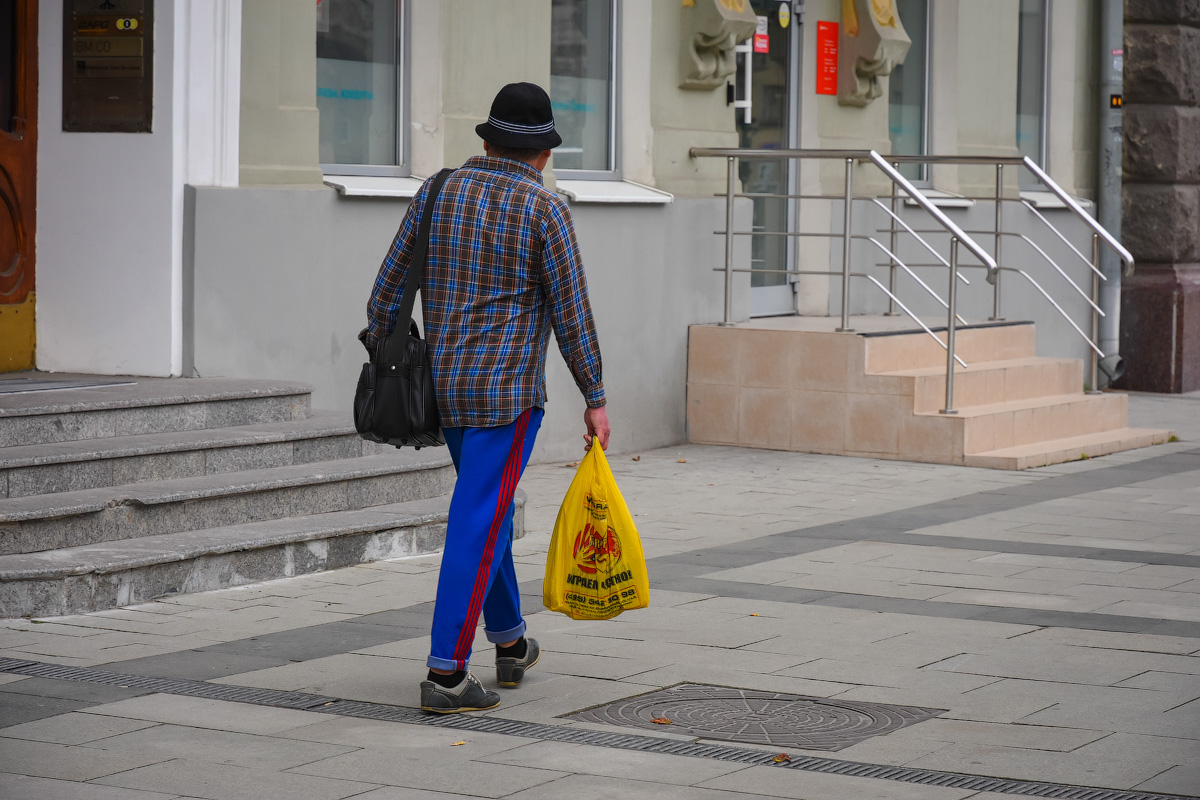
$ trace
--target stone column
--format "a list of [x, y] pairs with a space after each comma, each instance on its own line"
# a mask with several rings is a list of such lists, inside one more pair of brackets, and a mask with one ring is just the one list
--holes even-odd
[[1137, 261], [1135, 273], [1123, 280], [1121, 350], [1129, 369], [1117, 386], [1124, 389], [1176, 393], [1200, 389], [1200, 0], [1126, 0], [1124, 84], [1125, 121], [1123, 205], [1123, 240]]

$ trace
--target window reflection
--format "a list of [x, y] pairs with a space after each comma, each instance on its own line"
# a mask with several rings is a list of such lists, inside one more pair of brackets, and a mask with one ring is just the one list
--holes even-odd
[[1045, 53], [1046, 7], [1045, 0], [1021, 0], [1019, 24], [1016, 141], [1020, 155], [1029, 157], [1036, 163], [1043, 166], [1043, 104], [1045, 81]]
[[612, 146], [613, 0], [553, 0], [551, 23], [551, 95], [556, 127], [564, 143], [555, 150], [555, 168], [563, 170], [608, 171], [614, 169], [611, 154]]
[[397, 0], [317, 0], [317, 104], [320, 114], [320, 161], [325, 164], [394, 166], [400, 163], [397, 114], [399, 42], [398, 31], [400, 4]]
[[[889, 134], [893, 153], [903, 155], [925, 155], [926, 88], [928, 13], [928, 0], [897, 0], [896, 5], [904, 28], [913, 43], [903, 64], [895, 66], [889, 78]], [[919, 164], [902, 164], [899, 171], [912, 181], [924, 178], [924, 166]]]

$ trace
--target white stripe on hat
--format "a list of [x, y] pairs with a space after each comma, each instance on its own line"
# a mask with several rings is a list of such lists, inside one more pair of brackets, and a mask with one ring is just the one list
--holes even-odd
[[554, 122], [552, 118], [548, 123], [537, 125], [526, 125], [508, 122], [501, 120], [489, 115], [488, 119], [488, 123], [497, 128], [503, 131], [518, 134], [540, 134], [549, 133], [554, 130]]

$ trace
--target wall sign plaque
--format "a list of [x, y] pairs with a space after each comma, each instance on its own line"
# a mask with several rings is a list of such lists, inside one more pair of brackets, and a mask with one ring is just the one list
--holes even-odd
[[153, 0], [64, 0], [63, 130], [73, 132], [150, 132], [152, 128], [153, 91]]

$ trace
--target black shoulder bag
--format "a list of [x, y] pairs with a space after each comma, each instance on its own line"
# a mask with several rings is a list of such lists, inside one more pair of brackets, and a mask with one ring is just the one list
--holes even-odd
[[417, 290], [423, 281], [429, 244], [433, 207], [443, 184], [453, 169], [444, 169], [435, 177], [428, 190], [407, 274], [405, 289], [393, 331], [378, 343], [374, 362], [364, 364], [358, 381], [354, 404], [355, 429], [366, 440], [400, 447], [411, 446], [417, 449], [444, 444], [426, 342], [412, 316]]

